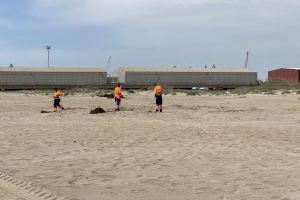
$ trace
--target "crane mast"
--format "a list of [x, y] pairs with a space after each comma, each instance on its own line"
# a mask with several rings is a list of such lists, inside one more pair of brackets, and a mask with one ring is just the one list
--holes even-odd
[[109, 57], [106, 65], [106, 69], [107, 75], [109, 78], [111, 75], [110, 71], [111, 69], [111, 61], [112, 57], [110, 55]]

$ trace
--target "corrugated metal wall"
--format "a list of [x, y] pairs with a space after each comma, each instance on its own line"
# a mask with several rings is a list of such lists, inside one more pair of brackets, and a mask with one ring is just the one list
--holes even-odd
[[17, 86], [21, 85], [26, 86], [26, 85], [31, 86], [57, 86], [55, 85], [62, 86], [87, 86], [106, 85], [107, 81], [106, 72], [21, 72], [11, 71], [13, 72], [2, 71], [0, 74], [0, 86]]
[[294, 69], [285, 69], [284, 68], [280, 69], [271, 71], [268, 72], [268, 79], [271, 80], [284, 80], [294, 82], [300, 82], [300, 70]]
[[155, 72], [126, 72], [125, 79], [125, 83], [129, 85], [151, 85], [155, 82], [158, 82], [162, 84], [176, 86], [221, 86], [219, 87], [226, 86], [236, 86], [249, 85], [253, 85], [257, 84], [257, 72]]

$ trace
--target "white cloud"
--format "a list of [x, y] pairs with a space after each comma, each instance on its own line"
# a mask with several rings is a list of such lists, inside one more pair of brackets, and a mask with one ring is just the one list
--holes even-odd
[[190, 13], [190, 8], [206, 5], [216, 5], [222, 3], [232, 3], [235, 1], [229, 0], [150, 0], [87, 0], [83, 1], [79, 0], [73, 0], [72, 2], [69, 0], [32, 0], [32, 5], [35, 13], [45, 18], [58, 20], [59, 19], [66, 23], [74, 25], [95, 25], [111, 23], [133, 22], [140, 21], [141, 23], [146, 20], [147, 21], [155, 20], [161, 18], [177, 18], [181, 16], [189, 16], [193, 15], [194, 17], [201, 16], [203, 13]]
[[245, 17], [252, 17], [255, 19], [277, 20], [276, 19], [292, 15], [299, 16], [298, 11], [300, 5], [300, 1], [296, 0], [206, 0], [83, 0], [31, 0], [31, 4], [33, 11], [33, 15], [37, 17], [48, 21], [48, 25], [81, 26], [91, 26], [117, 24], [164, 24], [168, 23], [192, 24], [194, 23], [203, 24], [213, 23], [214, 20], [231, 23], [234, 18]]
[[13, 23], [7, 19], [1, 19], [0, 17], [0, 27], [3, 28], [8, 28], [13, 27]]

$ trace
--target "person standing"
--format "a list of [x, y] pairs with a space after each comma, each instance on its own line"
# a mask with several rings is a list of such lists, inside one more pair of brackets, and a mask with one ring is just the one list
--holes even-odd
[[62, 94], [60, 90], [59, 91], [57, 87], [56, 89], [55, 87], [53, 96], [54, 100], [54, 112], [57, 112], [57, 107], [61, 108], [63, 110], [64, 108], [61, 104], [61, 98]]
[[116, 105], [115, 109], [116, 111], [120, 111], [120, 107], [122, 92], [121, 84], [119, 82], [117, 86], [114, 90], [114, 98]]
[[156, 112], [162, 112], [162, 108], [163, 98], [162, 100], [163, 89], [158, 83], [154, 83], [154, 91], [156, 102]]

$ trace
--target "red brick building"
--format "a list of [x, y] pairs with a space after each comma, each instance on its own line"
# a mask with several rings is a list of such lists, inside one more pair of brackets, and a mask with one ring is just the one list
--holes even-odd
[[279, 68], [281, 69], [273, 70], [268, 72], [268, 79], [271, 80], [285, 80], [287, 81], [300, 83], [300, 68]]

